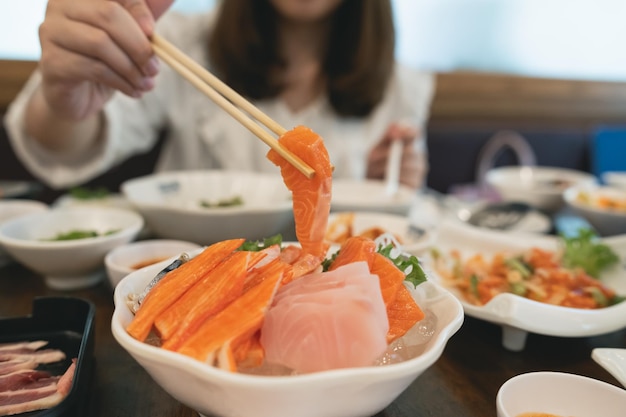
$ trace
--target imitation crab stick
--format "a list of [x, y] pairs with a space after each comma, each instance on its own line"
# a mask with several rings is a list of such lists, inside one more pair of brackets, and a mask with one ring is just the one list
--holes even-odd
[[227, 257], [231, 253], [245, 242], [245, 239], [232, 239], [216, 243], [206, 248], [198, 255], [163, 277], [147, 295], [133, 319], [126, 329], [129, 334], [137, 340], [144, 341], [150, 333], [156, 317], [170, 306], [191, 287]]
[[315, 170], [315, 176], [310, 180], [286, 160], [273, 150], [268, 151], [267, 158], [281, 168], [281, 174], [285, 184], [293, 195], [293, 207], [296, 229], [296, 235], [305, 253], [323, 257], [325, 253], [324, 238], [329, 216], [332, 190], [332, 166], [322, 138], [306, 126], [298, 126], [284, 134], [279, 139], [281, 145], [300, 157], [305, 162]]
[[209, 358], [214, 358], [218, 350], [227, 343], [236, 345], [246, 338], [252, 337], [261, 326], [266, 312], [270, 305], [283, 276], [283, 272], [288, 269], [289, 265], [283, 264], [272, 269], [272, 273], [268, 275], [257, 285], [231, 303], [219, 313], [205, 321], [176, 351], [204, 362]]
[[182, 343], [209, 317], [217, 313], [242, 294], [247, 271], [267, 255], [261, 252], [238, 251], [232, 253], [229, 257], [207, 274], [184, 294], [155, 320], [155, 326], [163, 341], [162, 347], [169, 350], [175, 350]]

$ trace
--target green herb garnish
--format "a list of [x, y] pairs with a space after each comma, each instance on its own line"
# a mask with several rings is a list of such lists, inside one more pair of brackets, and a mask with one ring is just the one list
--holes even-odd
[[564, 266], [571, 268], [576, 267], [582, 268], [586, 273], [595, 278], [598, 278], [601, 272], [605, 269], [619, 262], [619, 256], [608, 246], [599, 242], [598, 236], [591, 230], [585, 228], [578, 231], [578, 236], [570, 237], [561, 236], [564, 247], [563, 262]]
[[118, 231], [118, 229], [112, 230], [106, 232], [101, 234], [96, 231], [92, 230], [77, 230], [79, 229], [57, 234], [55, 237], [48, 239], [42, 239], [48, 241], [62, 241], [82, 239], [108, 235], [112, 234]]
[[73, 198], [83, 200], [101, 199], [106, 197], [111, 193], [106, 188], [102, 187], [92, 189], [85, 187], [75, 187], [70, 190], [69, 193]]
[[250, 251], [254, 252], [263, 250], [274, 245], [282, 245], [282, 234], [278, 234], [273, 236], [263, 239], [263, 241], [258, 241], [249, 240], [244, 242], [238, 250], [243, 251]]
[[409, 255], [401, 254], [394, 258], [392, 257], [391, 253], [394, 248], [393, 244], [386, 245], [388, 246], [378, 248], [377, 252], [388, 258], [406, 275], [405, 280], [411, 283], [416, 287], [427, 280], [426, 275], [421, 266], [417, 257], [413, 255]]
[[242, 197], [238, 196], [234, 196], [234, 197], [217, 201], [218, 202], [210, 202], [206, 200], [202, 200], [200, 203], [201, 207], [207, 208], [226, 207], [230, 207], [239, 206], [244, 204]]

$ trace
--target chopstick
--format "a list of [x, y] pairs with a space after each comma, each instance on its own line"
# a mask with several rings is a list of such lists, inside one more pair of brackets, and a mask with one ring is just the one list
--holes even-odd
[[[194, 86], [208, 97], [280, 155], [309, 179], [315, 175], [315, 171], [297, 156], [282, 146], [278, 140], [256, 122], [257, 121], [279, 136], [288, 131], [208, 71], [198, 64], [169, 42], [155, 33], [152, 37], [152, 45], [156, 55], [169, 65]], [[242, 109], [257, 120], [256, 121], [244, 113]]]

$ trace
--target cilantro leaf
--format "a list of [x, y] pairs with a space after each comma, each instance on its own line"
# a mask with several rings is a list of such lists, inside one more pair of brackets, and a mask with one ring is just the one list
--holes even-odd
[[244, 242], [238, 250], [243, 251], [250, 251], [254, 252], [259, 251], [274, 245], [282, 245], [282, 234], [278, 234], [273, 236], [263, 239], [263, 241], [255, 241], [249, 240]]
[[595, 278], [598, 278], [602, 270], [620, 261], [619, 258], [615, 252], [608, 246], [600, 242], [598, 237], [591, 229], [579, 229], [577, 236], [569, 237], [561, 236], [564, 248], [563, 261], [564, 266], [572, 268], [579, 267], [583, 269], [586, 273]]

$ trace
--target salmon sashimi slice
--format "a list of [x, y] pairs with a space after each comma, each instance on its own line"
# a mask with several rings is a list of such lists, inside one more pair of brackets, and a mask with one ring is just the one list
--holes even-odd
[[333, 270], [350, 263], [361, 261], [365, 261], [370, 265], [370, 260], [374, 253], [376, 253], [376, 243], [371, 239], [359, 236], [355, 236], [347, 239], [345, 243], [340, 248], [339, 252], [336, 257], [332, 262], [328, 270]]
[[273, 274], [278, 272], [283, 273], [283, 280], [290, 278], [294, 270], [291, 268], [279, 258], [275, 258], [270, 262], [259, 267], [256, 267], [249, 271], [246, 277], [243, 290], [243, 294], [261, 283], [269, 276], [273, 276]]
[[370, 271], [374, 274], [378, 275], [382, 293], [385, 304], [388, 307], [394, 302], [401, 287], [404, 287], [403, 283], [405, 279], [405, 275], [390, 259], [379, 253], [373, 253], [369, 261]]
[[163, 342], [162, 347], [169, 350], [175, 350], [209, 317], [217, 313], [242, 294], [247, 271], [267, 255], [261, 252], [235, 251], [226, 260], [217, 266], [191, 288], [155, 320], [155, 326]]
[[260, 283], [239, 297], [217, 314], [205, 321], [176, 351], [204, 362], [213, 357], [220, 348], [228, 343], [235, 345], [252, 336], [259, 330], [262, 324], [267, 310], [271, 304], [282, 279], [284, 271], [288, 269], [289, 265], [283, 264], [283, 271], [279, 268], [274, 269], [271, 275], [266, 276]]
[[302, 247], [294, 245], [290, 245], [283, 248], [281, 252], [280, 257], [282, 261], [289, 264], [293, 264], [302, 254]]
[[190, 288], [244, 243], [246, 239], [232, 239], [216, 243], [206, 248], [199, 254], [178, 268], [171, 271], [157, 283], [147, 295], [133, 319], [126, 329], [129, 334], [137, 340], [144, 341], [152, 329], [156, 317], [168, 308]]
[[292, 193], [296, 235], [305, 253], [309, 253], [316, 256], [325, 256], [324, 243], [323, 243], [329, 217], [332, 189], [332, 168], [328, 152], [321, 137], [309, 128], [304, 126], [298, 126], [288, 131], [279, 138], [280, 144], [297, 156], [314, 169], [315, 173], [313, 178], [309, 179], [272, 149], [267, 154], [268, 159], [281, 168], [281, 174], [285, 184]]
[[389, 322], [389, 330], [387, 336], [387, 342], [390, 343], [402, 336], [417, 323], [424, 318], [425, 314], [415, 301], [410, 292], [404, 285], [401, 285], [397, 291], [395, 299], [387, 308], [387, 314]]

